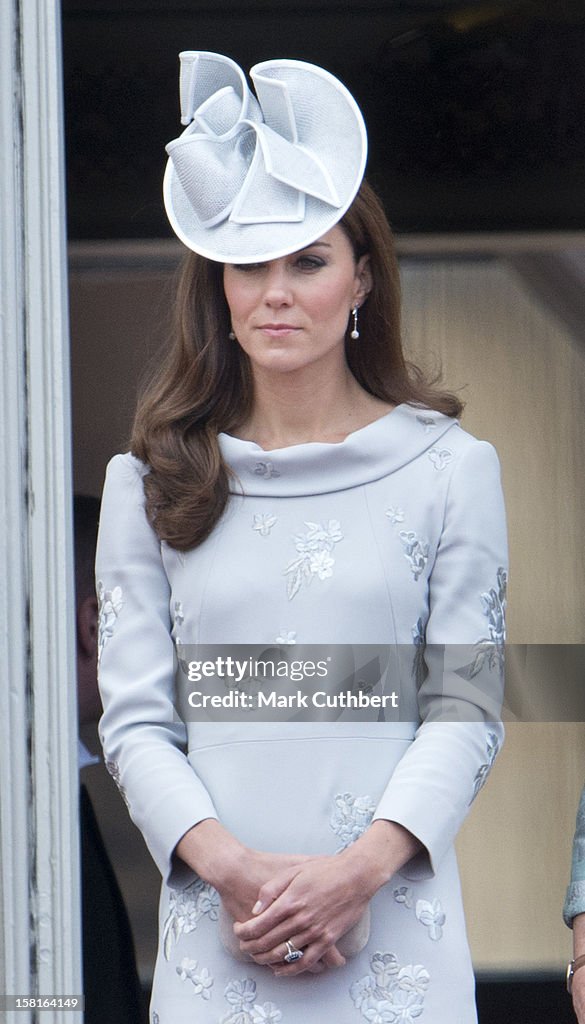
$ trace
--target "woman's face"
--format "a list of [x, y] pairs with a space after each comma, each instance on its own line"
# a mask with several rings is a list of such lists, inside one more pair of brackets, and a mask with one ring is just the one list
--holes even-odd
[[345, 361], [344, 341], [351, 309], [363, 302], [371, 287], [368, 256], [363, 256], [356, 262], [350, 242], [343, 229], [338, 225], [310, 245], [290, 255], [263, 263], [242, 265], [226, 264], [224, 268], [224, 289], [231, 316], [232, 328], [240, 345], [249, 357], [255, 370], [289, 372], [310, 367], [322, 369], [334, 362]]

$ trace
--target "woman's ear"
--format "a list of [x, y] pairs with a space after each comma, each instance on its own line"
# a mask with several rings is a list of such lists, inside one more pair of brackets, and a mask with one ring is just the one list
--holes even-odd
[[371, 270], [371, 263], [369, 253], [360, 257], [356, 265], [356, 283], [357, 285], [354, 304], [361, 305], [365, 300], [372, 289], [373, 281]]

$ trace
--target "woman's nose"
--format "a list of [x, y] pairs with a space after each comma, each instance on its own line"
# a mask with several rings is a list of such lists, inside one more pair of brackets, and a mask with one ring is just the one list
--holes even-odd
[[292, 304], [292, 291], [286, 273], [286, 268], [277, 264], [270, 267], [265, 283], [264, 300], [267, 305], [278, 307]]

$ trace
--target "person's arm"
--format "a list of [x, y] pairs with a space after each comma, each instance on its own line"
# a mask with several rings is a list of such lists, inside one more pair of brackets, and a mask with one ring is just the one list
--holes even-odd
[[178, 887], [193, 881], [193, 871], [173, 854], [178, 842], [196, 822], [217, 816], [211, 797], [185, 757], [186, 730], [174, 713], [174, 650], [170, 633], [169, 586], [161, 555], [161, 545], [145, 515], [143, 484], [144, 466], [130, 455], [116, 456], [108, 467], [101, 508], [96, 567], [97, 590], [100, 608], [99, 629], [99, 681], [104, 710], [99, 729], [107, 766], [127, 801], [131, 816], [143, 834], [155, 862], [169, 885]]
[[429, 580], [429, 615], [425, 632], [429, 673], [418, 694], [422, 720], [414, 741], [397, 766], [376, 809], [374, 818], [396, 821], [420, 840], [420, 851], [402, 870], [403, 876], [415, 879], [432, 876], [463, 822], [477, 793], [484, 783], [504, 739], [500, 717], [503, 682], [503, 618], [507, 572], [507, 545], [505, 516], [498, 459], [492, 445], [469, 438], [467, 444], [456, 454], [444, 509], [443, 528]]
[[[567, 889], [563, 912], [565, 923], [573, 929], [573, 961], [577, 961], [579, 957], [585, 956], [585, 786], [582, 791], [577, 816], [572, 851], [571, 879]], [[579, 1024], [585, 1024], [585, 963], [575, 970], [571, 980], [571, 993], [574, 1007]]]

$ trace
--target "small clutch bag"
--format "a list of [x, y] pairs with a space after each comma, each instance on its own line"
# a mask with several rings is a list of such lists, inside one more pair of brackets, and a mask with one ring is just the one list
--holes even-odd
[[[344, 957], [349, 958], [360, 952], [368, 942], [370, 931], [370, 910], [369, 905], [360, 918], [352, 928], [339, 938], [336, 944], [337, 948]], [[230, 914], [226, 911], [222, 903], [220, 903], [219, 918], [219, 933], [221, 942], [228, 953], [237, 960], [249, 962], [251, 958], [240, 949], [239, 941], [233, 930], [234, 921]]]

